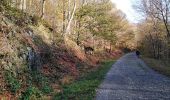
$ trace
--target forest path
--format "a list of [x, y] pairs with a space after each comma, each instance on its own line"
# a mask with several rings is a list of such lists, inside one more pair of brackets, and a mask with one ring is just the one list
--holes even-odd
[[104, 81], [103, 82], [97, 90], [97, 93], [96, 100], [170, 100], [170, 78], [167, 77], [163, 75], [159, 74], [148, 67], [142, 60], [137, 57], [136, 57], [135, 53], [129, 53], [122, 57], [113, 65], [111, 69], [107, 74]]

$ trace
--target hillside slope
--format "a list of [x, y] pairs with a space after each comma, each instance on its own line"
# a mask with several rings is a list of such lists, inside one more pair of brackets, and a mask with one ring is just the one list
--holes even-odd
[[4, 9], [0, 12], [0, 79], [2, 80], [0, 84], [0, 97], [5, 98], [16, 98], [14, 99], [23, 98], [36, 98], [42, 95], [48, 98], [54, 93], [58, 92], [62, 90], [60, 86], [62, 84], [67, 84], [74, 80], [78, 78], [82, 72], [86, 72], [86, 69], [93, 69], [96, 64], [99, 60], [92, 60], [92, 62], [87, 58], [82, 50], [73, 41], [69, 40], [68, 44], [56, 43], [52, 40], [52, 35], [55, 34], [51, 29], [49, 25], [44, 21], [35, 16], [31, 16], [15, 9], [0, 7]]

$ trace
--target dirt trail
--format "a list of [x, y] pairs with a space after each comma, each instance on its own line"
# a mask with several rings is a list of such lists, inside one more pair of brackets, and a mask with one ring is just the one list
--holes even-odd
[[102, 83], [97, 91], [97, 93], [96, 100], [170, 100], [170, 78], [167, 77], [163, 75], [159, 74], [151, 69], [140, 59], [136, 57], [135, 53], [129, 53], [121, 58], [113, 65], [111, 69], [107, 74], [103, 83]]

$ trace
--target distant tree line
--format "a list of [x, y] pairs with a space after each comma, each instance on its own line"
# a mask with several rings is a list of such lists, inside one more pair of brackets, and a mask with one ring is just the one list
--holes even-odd
[[138, 33], [139, 31], [141, 38], [142, 36], [140, 43], [141, 48], [147, 55], [156, 59], [165, 60], [163, 61], [169, 62], [170, 54], [170, 24], [170, 20], [169, 15], [170, 17], [170, 1], [168, 0], [141, 0], [140, 5], [138, 5], [138, 10], [141, 11], [146, 18], [143, 22], [138, 25]]

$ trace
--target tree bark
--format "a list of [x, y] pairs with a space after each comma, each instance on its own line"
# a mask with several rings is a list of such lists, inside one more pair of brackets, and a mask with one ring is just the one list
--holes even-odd
[[[77, 37], [76, 41], [77, 45], [80, 45], [80, 39], [79, 41], [80, 35], [80, 30], [77, 30], [79, 31], [77, 33]], [[78, 28], [79, 29], [81, 25], [79, 20], [78, 24]]]
[[23, 0], [23, 11], [26, 11], [27, 5], [27, 1], [25, 0]]
[[42, 7], [41, 11], [42, 9], [41, 14], [41, 19], [44, 19], [45, 9], [46, 0], [42, 0]]
[[68, 22], [68, 24], [66, 30], [64, 34], [64, 37], [69, 33], [72, 21], [73, 21], [76, 10], [77, 6], [76, 4], [76, 0], [74, 0], [74, 8], [71, 16]]
[[112, 44], [110, 40], [110, 48], [109, 52], [111, 53], [112, 49]]
[[22, 11], [23, 9], [23, 0], [20, 0], [20, 4], [19, 7]]

